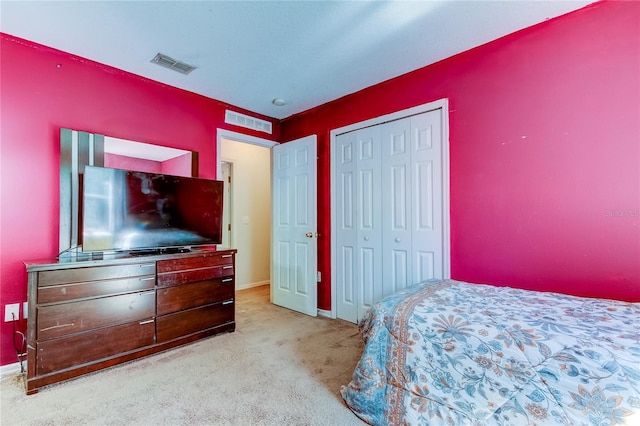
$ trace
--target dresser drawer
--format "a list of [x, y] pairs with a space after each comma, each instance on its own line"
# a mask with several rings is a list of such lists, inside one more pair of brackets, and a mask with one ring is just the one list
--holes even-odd
[[204, 281], [173, 287], [159, 289], [157, 293], [157, 316], [168, 314], [179, 311], [227, 300], [234, 298], [234, 285], [233, 278], [216, 279]]
[[72, 283], [52, 286], [40, 287], [37, 292], [37, 300], [39, 304], [62, 302], [70, 301], [78, 299], [98, 297], [125, 293], [153, 289], [155, 284], [155, 275], [143, 276], [124, 279], [95, 281], [91, 282]]
[[234, 321], [234, 303], [233, 300], [230, 301], [202, 307], [167, 315], [156, 317], [157, 328], [156, 332], [158, 344], [177, 338], [183, 337], [189, 334], [230, 323]]
[[155, 275], [156, 269], [156, 262], [144, 262], [135, 264], [103, 266], [58, 270], [42, 271], [38, 273], [38, 287], [45, 286], [101, 280], [106, 280], [147, 275]]
[[136, 349], [154, 344], [155, 323], [152, 319], [146, 321], [130, 323], [77, 334], [67, 337], [37, 343], [37, 374], [45, 374], [95, 361]]
[[155, 316], [155, 291], [146, 291], [148, 292], [135, 293], [74, 302], [57, 305], [42, 306], [37, 308], [37, 340], [44, 340], [72, 334], [91, 329], [148, 319]]
[[205, 268], [186, 270], [177, 272], [163, 273], [159, 273], [157, 277], [157, 283], [158, 287], [164, 287], [173, 286], [224, 277], [229, 277], [234, 275], [234, 269], [233, 265], [223, 265], [221, 266], [209, 267]]
[[233, 254], [220, 253], [220, 254], [198, 257], [191, 257], [157, 261], [157, 271], [159, 274], [167, 272], [171, 272], [185, 270], [211, 267], [214, 266], [233, 265]]

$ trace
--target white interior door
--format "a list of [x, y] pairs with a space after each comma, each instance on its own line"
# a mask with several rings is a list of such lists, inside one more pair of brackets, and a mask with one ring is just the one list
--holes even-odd
[[411, 213], [412, 233], [412, 265], [411, 282], [416, 283], [431, 279], [445, 279], [445, 240], [445, 221], [443, 215], [445, 203], [443, 175], [443, 145], [442, 110], [438, 109], [424, 114], [420, 114], [411, 118], [412, 145], [411, 172], [411, 195], [413, 206]]
[[442, 159], [443, 142], [442, 121], [442, 109], [438, 109], [388, 123], [382, 126], [383, 141], [382, 192], [385, 203], [383, 203], [383, 280], [384, 284], [383, 295], [385, 296], [425, 280], [444, 278], [444, 228], [443, 213], [444, 209]]
[[382, 248], [383, 252], [383, 295], [387, 296], [410, 285], [411, 279], [410, 275], [412, 258], [411, 253], [412, 230], [411, 223], [412, 200], [411, 193], [411, 139], [410, 118], [405, 118], [382, 125], [382, 196], [385, 201], [382, 206], [383, 226]]
[[358, 318], [357, 273], [358, 268], [357, 255], [357, 243], [358, 239], [357, 228], [357, 184], [357, 132], [355, 131], [336, 136], [335, 151], [335, 211], [334, 209], [336, 227], [331, 231], [335, 234], [336, 246], [335, 257], [337, 261], [335, 265], [335, 274], [337, 294], [335, 299], [337, 317], [352, 322], [357, 322]]
[[273, 303], [312, 316], [317, 316], [317, 146], [316, 135], [274, 146], [272, 152], [272, 249], [271, 286]]
[[336, 174], [338, 183], [335, 210], [337, 214], [336, 227], [337, 255], [339, 259], [336, 265], [336, 276], [339, 292], [336, 298], [337, 318], [355, 322], [382, 296], [382, 255], [381, 210], [381, 159], [380, 126], [374, 126], [340, 135], [336, 138]]
[[363, 127], [356, 127], [334, 135], [332, 180], [334, 195], [333, 241], [334, 253], [334, 299], [337, 318], [357, 322], [373, 304], [393, 293], [428, 279], [444, 279], [449, 277], [448, 236], [448, 148], [446, 134], [446, 122], [443, 106], [382, 121], [378, 124], [365, 123]]

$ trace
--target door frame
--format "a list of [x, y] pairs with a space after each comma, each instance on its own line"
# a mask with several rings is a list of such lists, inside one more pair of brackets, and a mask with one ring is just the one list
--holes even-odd
[[[249, 144], [267, 148], [270, 150], [276, 145], [280, 144], [274, 141], [257, 137], [236, 132], [220, 128], [216, 128], [216, 161], [217, 165], [216, 176], [218, 180], [222, 178], [222, 162], [225, 161], [233, 163], [235, 159], [231, 158], [223, 158], [221, 151], [222, 140], [225, 139], [231, 140], [235, 142]], [[238, 235], [239, 223], [234, 226], [232, 224], [231, 237], [231, 243], [238, 242]], [[234, 211], [234, 201], [231, 199], [231, 210]], [[272, 172], [270, 172], [270, 177], [271, 179]]]
[[[448, 97], [438, 100], [352, 124], [331, 130], [330, 135], [330, 179], [331, 205], [335, 206], [337, 202], [336, 197], [337, 193], [336, 189], [337, 181], [335, 170], [336, 159], [337, 154], [335, 149], [337, 136], [341, 134], [376, 125], [439, 109], [442, 109], [442, 139], [443, 143], [441, 161], [442, 161], [443, 231], [443, 279], [449, 279], [451, 275], [450, 258], [450, 175], [449, 146], [449, 106]], [[337, 225], [336, 213], [334, 209], [331, 210], [331, 311], [327, 312], [331, 318], [337, 318], [337, 291], [336, 287], [337, 241], [335, 230]]]
[[[232, 225], [231, 230], [225, 228], [225, 226], [231, 225], [231, 220], [233, 216], [233, 171], [235, 160], [221, 157], [219, 170], [217, 174], [219, 176], [219, 180], [223, 177], [222, 172], [223, 164], [227, 164], [229, 171], [228, 177], [230, 181], [225, 181], [225, 187], [227, 187], [229, 192], [227, 202], [223, 206], [223, 242], [222, 247], [232, 247], [234, 240], [234, 233], [237, 228], [237, 224]], [[224, 245], [225, 237], [224, 239], [224, 234], [227, 234], [228, 245]], [[228, 215], [229, 224], [225, 224], [225, 215]]]
[[229, 139], [238, 142], [251, 144], [264, 147], [271, 148], [279, 143], [274, 141], [257, 137], [236, 132], [220, 128], [216, 128], [216, 150], [217, 172], [217, 179], [221, 179], [221, 164], [223, 160], [221, 157], [221, 145], [222, 139]]

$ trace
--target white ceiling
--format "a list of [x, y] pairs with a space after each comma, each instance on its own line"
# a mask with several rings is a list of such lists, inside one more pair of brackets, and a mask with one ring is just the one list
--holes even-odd
[[[281, 119], [388, 79], [419, 68], [529, 26], [582, 7], [594, 1], [564, 0], [484, 0], [364, 1], [2, 1], [0, 5], [0, 31], [39, 43], [275, 118]], [[149, 62], [159, 52], [198, 67], [190, 75], [182, 75]], [[278, 107], [271, 103], [274, 98], [284, 98], [288, 104]]]

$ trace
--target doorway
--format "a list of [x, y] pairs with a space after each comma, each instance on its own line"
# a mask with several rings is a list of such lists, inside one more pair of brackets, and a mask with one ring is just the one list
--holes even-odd
[[230, 216], [225, 219], [225, 232], [228, 242], [223, 239], [223, 244], [238, 250], [236, 258], [236, 288], [239, 290], [269, 284], [270, 280], [270, 235], [271, 203], [270, 148], [276, 144], [275, 142], [221, 129], [217, 131], [218, 180], [226, 180], [225, 189], [229, 188], [228, 203], [225, 199], [224, 212]]
[[[317, 315], [317, 223], [316, 219], [317, 135], [312, 135], [283, 144], [224, 130], [218, 128], [217, 151], [219, 178], [223, 175], [223, 162], [231, 163], [232, 184], [231, 209], [231, 245], [239, 251], [236, 260], [236, 288], [240, 289], [270, 283], [271, 301], [285, 307], [313, 316]], [[266, 150], [269, 158], [269, 173], [254, 181], [255, 186], [274, 180], [274, 191], [270, 186], [249, 195], [249, 186], [242, 187], [241, 179], [252, 172], [257, 166], [250, 166], [241, 171], [241, 159], [252, 159], [265, 152], [264, 148], [274, 148]], [[254, 256], [257, 252], [261, 254], [260, 259], [268, 258], [268, 266], [261, 271], [269, 271], [268, 281], [256, 281], [255, 277], [248, 279], [242, 275], [257, 270]], [[256, 249], [256, 242], [243, 245], [242, 235], [254, 237], [260, 234], [264, 237], [259, 241], [271, 243], [264, 250]], [[239, 208], [243, 196], [248, 204], [260, 209], [259, 214], [247, 215]], [[271, 222], [255, 227], [255, 218]], [[242, 232], [244, 227], [250, 228], [251, 232]], [[233, 149], [242, 150], [234, 153]], [[265, 232], [269, 238], [264, 238]]]

